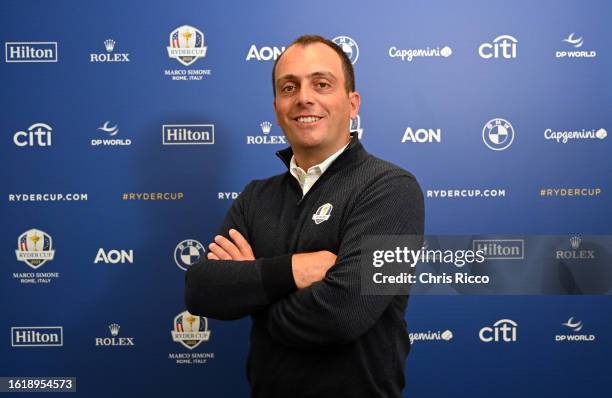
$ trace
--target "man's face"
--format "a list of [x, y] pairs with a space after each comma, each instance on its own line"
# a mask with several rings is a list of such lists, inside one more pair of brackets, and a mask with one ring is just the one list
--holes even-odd
[[277, 64], [275, 77], [276, 95], [274, 102], [277, 122], [281, 127], [294, 150], [312, 150], [319, 151], [321, 155], [329, 156], [348, 142], [350, 119], [356, 117], [359, 110], [360, 98], [357, 92], [347, 93], [341, 60], [334, 50], [322, 43], [315, 43], [304, 46], [294, 45], [286, 50]]

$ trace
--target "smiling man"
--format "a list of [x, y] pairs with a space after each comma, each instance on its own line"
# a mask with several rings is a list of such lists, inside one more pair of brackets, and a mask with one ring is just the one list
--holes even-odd
[[232, 206], [206, 257], [189, 268], [186, 275], [186, 303], [189, 313], [225, 320], [253, 317], [247, 373], [254, 397], [400, 397], [404, 384], [404, 367], [410, 344], [404, 319], [407, 295], [369, 295], [361, 291], [361, 239], [369, 235], [422, 235], [424, 222], [423, 196], [415, 178], [408, 172], [367, 153], [357, 138], [349, 133], [350, 120], [358, 115], [360, 104], [351, 63], [341, 49], [332, 42], [319, 36], [302, 36], [292, 43], [277, 60], [273, 69], [274, 106], [277, 120], [291, 147], [277, 153], [288, 169], [286, 173], [248, 184]]

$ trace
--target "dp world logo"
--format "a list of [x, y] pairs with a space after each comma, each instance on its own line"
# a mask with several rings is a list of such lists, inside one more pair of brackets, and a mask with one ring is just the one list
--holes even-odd
[[174, 258], [175, 262], [179, 268], [186, 271], [188, 267], [192, 265], [198, 261], [205, 254], [205, 250], [202, 244], [196, 240], [191, 239], [187, 239], [179, 243], [176, 247], [174, 253]]
[[359, 55], [359, 49], [357, 43], [351, 38], [347, 36], [339, 36], [331, 40], [341, 48], [348, 57], [352, 64], [354, 64], [357, 62]]
[[490, 120], [485, 125], [482, 132], [482, 137], [485, 144], [490, 150], [501, 151], [507, 149], [512, 143], [514, 139], [514, 130], [511, 124], [507, 121], [500, 118]]

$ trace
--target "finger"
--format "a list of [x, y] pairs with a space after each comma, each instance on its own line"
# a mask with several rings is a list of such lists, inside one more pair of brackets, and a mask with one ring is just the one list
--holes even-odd
[[220, 258], [218, 256], [211, 252], [208, 252], [207, 254], [207, 258], [210, 260], [220, 260]]
[[211, 243], [209, 246], [209, 250], [220, 259], [223, 260], [231, 260], [232, 258], [230, 254], [228, 253], [221, 247], [215, 243]]
[[243, 255], [249, 257], [253, 258], [253, 252], [251, 247], [248, 241], [244, 238], [240, 232], [234, 229], [230, 229], [229, 234], [235, 244]]
[[220, 246], [224, 251], [230, 255], [232, 260], [238, 260], [243, 256], [238, 248], [233, 242], [226, 238], [220, 235], [216, 235], [214, 240], [216, 244]]

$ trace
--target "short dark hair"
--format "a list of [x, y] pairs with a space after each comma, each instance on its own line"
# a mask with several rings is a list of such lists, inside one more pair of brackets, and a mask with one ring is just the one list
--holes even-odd
[[[335, 51], [341, 59], [342, 67], [345, 80], [345, 88], [348, 93], [355, 91], [355, 81], [354, 70], [351, 61], [343, 50], [336, 44], [332, 41], [318, 35], [302, 35], [293, 41], [287, 48], [296, 45], [307, 46], [316, 43], [321, 43], [326, 45]], [[275, 61], [272, 72], [272, 80], [274, 97], [276, 97], [275, 76], [275, 69], [284, 52], [283, 51]]]

